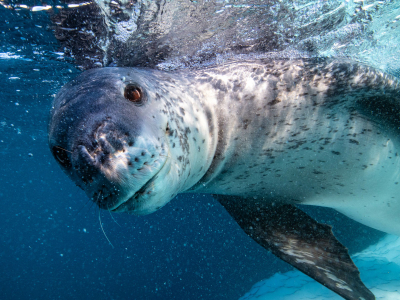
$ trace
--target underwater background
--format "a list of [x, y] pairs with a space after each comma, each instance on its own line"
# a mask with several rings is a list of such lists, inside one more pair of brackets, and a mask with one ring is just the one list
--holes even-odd
[[[74, 185], [61, 170], [52, 157], [47, 144], [47, 124], [52, 101], [59, 89], [84, 69], [112, 65], [152, 67], [164, 70], [212, 65], [233, 57], [336, 57], [360, 61], [396, 76], [400, 76], [400, 1], [132, 1], [133, 13], [128, 17], [119, 12], [106, 11], [111, 2], [94, 2], [73, 8], [59, 2], [15, 1], [0, 1], [0, 152], [1, 156], [0, 191], [0, 299], [240, 299], [335, 299], [339, 297], [300, 273], [259, 246], [245, 234], [222, 207], [209, 195], [179, 195], [159, 212], [142, 217], [100, 212], [79, 188]], [[318, 221], [333, 225], [334, 234], [348, 248], [360, 269], [362, 278], [368, 287], [375, 287], [384, 294], [373, 291], [381, 299], [400, 299], [399, 282], [399, 240], [359, 224], [330, 209], [311, 207], [301, 207]], [[93, 14], [102, 16], [102, 21], [93, 22]], [[107, 241], [101, 229], [100, 222], [112, 244]], [[63, 36], [60, 28], [66, 28]]]

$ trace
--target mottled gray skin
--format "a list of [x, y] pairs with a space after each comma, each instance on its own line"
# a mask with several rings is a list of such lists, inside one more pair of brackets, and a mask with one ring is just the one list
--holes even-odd
[[[106, 68], [87, 71], [62, 89], [56, 98], [49, 128], [49, 145], [66, 172], [101, 208], [136, 214], [147, 214], [163, 206], [178, 193], [193, 192], [240, 196], [253, 201], [311, 204], [332, 207], [360, 222], [383, 231], [400, 235], [399, 164], [399, 84], [396, 79], [383, 73], [355, 63], [323, 60], [293, 60], [285, 61], [260, 60], [248, 62], [232, 62], [216, 67], [199, 70], [187, 70], [168, 73], [148, 69]], [[124, 89], [128, 83], [136, 83], [148, 99], [138, 106], [124, 98]]]

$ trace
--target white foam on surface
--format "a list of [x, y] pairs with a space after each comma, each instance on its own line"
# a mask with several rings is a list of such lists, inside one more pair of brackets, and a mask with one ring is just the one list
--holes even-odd
[[[387, 235], [376, 244], [369, 247], [363, 251], [351, 257], [359, 269], [361, 274], [361, 278], [367, 287], [373, 292], [377, 299], [388, 300], [400, 300], [400, 238], [393, 235]], [[285, 273], [278, 273], [271, 277], [255, 284], [240, 300], [251, 300], [255, 299], [260, 300], [323, 300], [327, 299], [338, 300], [344, 299], [302, 273], [296, 270]]]

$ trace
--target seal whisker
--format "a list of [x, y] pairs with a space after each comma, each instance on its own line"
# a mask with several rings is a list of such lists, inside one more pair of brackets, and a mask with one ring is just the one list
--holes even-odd
[[109, 213], [112, 219], [118, 226], [122, 227], [114, 218], [107, 204], [107, 210]]
[[96, 201], [93, 201], [88, 210], [88, 213], [90, 211], [94, 204], [98, 204], [97, 203]]
[[[79, 210], [75, 215], [75, 220], [76, 218], [79, 214], [91, 200], [90, 197], [85, 203]], [[90, 211], [91, 206], [94, 204], [93, 202], [89, 209]]]
[[102, 225], [101, 218], [100, 208], [98, 208], [98, 213], [100, 226], [103, 233], [106, 238], [112, 247], [113, 249], [114, 247], [113, 245], [107, 236]]
[[147, 148], [139, 147], [137, 147], [131, 146], [127, 148], [132, 149], [139, 150], [148, 151], [148, 149]]
[[65, 149], [61, 147], [57, 146], [54, 146], [54, 148], [58, 148], [63, 150], [72, 154], [73, 152]]
[[166, 157], [173, 161], [173, 162], [177, 163], [177, 160], [175, 159], [168, 153], [167, 155], [160, 154], [159, 156], [162, 157]]

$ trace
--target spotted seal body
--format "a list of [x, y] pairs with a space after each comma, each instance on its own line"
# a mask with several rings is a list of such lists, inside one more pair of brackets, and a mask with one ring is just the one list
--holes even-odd
[[252, 238], [278, 256], [347, 299], [375, 299], [359, 279], [358, 272], [344, 248], [325, 225], [317, 223], [293, 205], [299, 203], [332, 207], [365, 224], [387, 232], [400, 234], [398, 191], [399, 173], [398, 139], [399, 83], [395, 78], [365, 66], [348, 62], [320, 60], [232, 62], [212, 68], [167, 73], [155, 70], [126, 68], [106, 68], [87, 71], [63, 88], [55, 99], [49, 127], [49, 144], [53, 154], [68, 175], [102, 208], [112, 211], [136, 214], [148, 214], [162, 207], [178, 193], [189, 192], [212, 193]]

